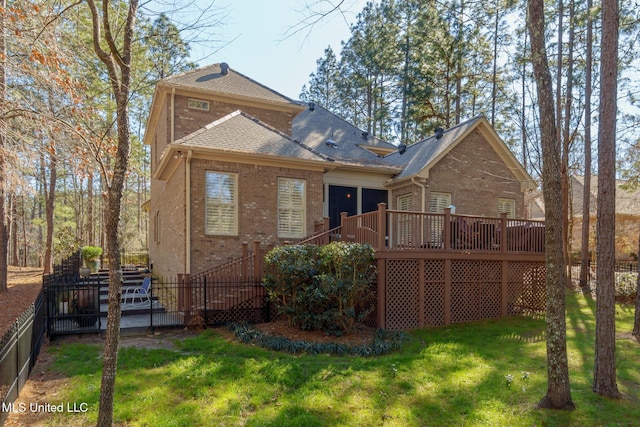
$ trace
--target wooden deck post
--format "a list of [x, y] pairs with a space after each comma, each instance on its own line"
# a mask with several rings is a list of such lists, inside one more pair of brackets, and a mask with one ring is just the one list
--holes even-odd
[[425, 297], [426, 291], [425, 264], [425, 260], [421, 259], [418, 259], [419, 269], [418, 284], [419, 282], [418, 307], [418, 313], [419, 327], [425, 327]]
[[253, 252], [254, 250], [253, 271], [253, 281], [261, 281], [262, 271], [262, 256], [260, 248], [260, 241], [254, 241], [254, 247]]
[[451, 299], [452, 277], [452, 262], [451, 258], [445, 259], [444, 272], [444, 324], [448, 326], [451, 322]]
[[450, 250], [451, 244], [451, 209], [451, 207], [444, 208], [444, 218], [443, 223], [444, 233], [444, 250], [446, 251]]
[[323, 238], [321, 243], [324, 245], [330, 243], [329, 239], [329, 235], [328, 233], [330, 229], [330, 217], [323, 217], [323, 227], [322, 232], [324, 237]]
[[386, 240], [387, 232], [386, 227], [387, 223], [386, 218], [386, 203], [378, 203], [378, 212], [377, 223], [378, 237], [376, 246], [375, 250], [378, 251], [385, 250], [386, 246]]
[[504, 212], [500, 214], [501, 218], [501, 241], [500, 243], [501, 253], [507, 253], [507, 213]]
[[243, 242], [242, 245], [241, 255], [242, 259], [241, 264], [241, 269], [242, 281], [247, 280], [248, 276], [248, 242]]
[[386, 273], [386, 258], [376, 256], [377, 260], [377, 300], [376, 307], [377, 327], [382, 329], [386, 328], [386, 280], [387, 280]]
[[508, 299], [508, 272], [509, 262], [504, 259], [501, 263], [501, 316], [504, 317], [508, 315], [508, 303], [507, 305]]

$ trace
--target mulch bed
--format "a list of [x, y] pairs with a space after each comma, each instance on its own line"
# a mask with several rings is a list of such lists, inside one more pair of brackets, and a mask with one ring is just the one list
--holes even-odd
[[42, 270], [37, 268], [27, 268], [9, 267], [8, 278], [8, 288], [7, 292], [0, 292], [0, 338], [4, 335], [19, 316], [34, 302], [42, 287]]

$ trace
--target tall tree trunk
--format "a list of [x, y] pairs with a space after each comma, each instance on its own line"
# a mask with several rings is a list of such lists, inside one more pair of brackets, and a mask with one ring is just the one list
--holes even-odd
[[[638, 339], [640, 339], [640, 258], [638, 258], [637, 269], [636, 297], [635, 302], [635, 310], [633, 331], [632, 334]], [[639, 229], [638, 242], [638, 248], [637, 253], [640, 257], [640, 231]]]
[[16, 193], [12, 193], [10, 198], [11, 214], [10, 236], [11, 244], [11, 265], [15, 266], [19, 266], [18, 234], [18, 213], [17, 206], [18, 202]]
[[[564, 260], [562, 254], [562, 220], [558, 209], [547, 208], [545, 212], [545, 256], [547, 272], [546, 276], [547, 362], [548, 385], [546, 395], [539, 403], [539, 407], [558, 409], [574, 409], [570, 390], [566, 338], [565, 295], [564, 279], [565, 275]], [[540, 125], [543, 159], [542, 177], [544, 202], [546, 207], [555, 207], [561, 204], [560, 161], [560, 147], [555, 121], [552, 83], [548, 63], [544, 35], [544, 0], [529, 0], [528, 7], [529, 19], [528, 24], [531, 43], [531, 53], [540, 113]]]
[[492, 81], [492, 91], [491, 114], [491, 125], [495, 127], [496, 109], [497, 87], [497, 59], [498, 41], [499, 19], [499, 0], [495, 0], [495, 10], [494, 33], [493, 58]]
[[596, 393], [608, 397], [619, 397], [616, 379], [615, 354], [615, 282], [614, 272], [615, 256], [615, 199], [616, 185], [615, 181], [617, 98], [618, 42], [619, 12], [617, 0], [602, 0], [602, 25], [600, 83], [600, 99], [598, 131], [598, 175], [597, 220], [598, 233], [597, 246], [596, 329], [595, 362], [593, 388]]
[[[54, 221], [55, 200], [56, 192], [55, 193], [57, 177], [57, 155], [52, 142], [46, 151], [49, 153], [49, 188], [47, 191], [47, 186], [43, 185], [45, 197], [46, 232], [45, 245], [45, 251], [43, 263], [44, 265], [44, 273], [47, 274], [52, 273], [53, 263], [52, 249], [53, 245]], [[41, 173], [43, 178], [43, 183], [46, 182], [46, 174], [44, 168], [44, 159], [41, 164], [42, 169]]]
[[591, 16], [592, 0], [587, 0], [587, 17], [586, 56], [585, 109], [584, 152], [585, 163], [584, 168], [582, 220], [581, 241], [581, 254], [580, 285], [584, 292], [589, 291], [590, 259], [589, 247], [590, 231], [590, 217], [591, 211], [590, 207], [591, 199], [591, 164], [592, 160], [591, 151], [592, 147], [591, 132], [591, 107], [593, 54], [593, 20]]
[[[114, 160], [113, 173], [106, 197], [106, 217], [107, 255], [109, 263], [109, 282], [107, 323], [104, 352], [99, 411], [97, 425], [101, 427], [109, 427], [113, 425], [113, 407], [117, 366], [121, 311], [122, 276], [119, 235], [119, 222], [124, 184], [126, 177], [131, 142], [130, 137], [128, 105], [130, 90], [132, 58], [132, 46], [134, 34], [134, 26], [138, 8], [138, 0], [130, 0], [125, 24], [120, 33], [122, 40], [116, 41], [110, 26], [109, 2], [102, 1], [102, 11], [98, 11], [94, 0], [86, 0], [91, 12], [93, 28], [93, 46], [97, 56], [106, 67], [117, 108], [116, 118], [118, 142]], [[102, 42], [106, 42], [107, 52], [102, 47]], [[104, 176], [105, 182], [109, 183], [108, 178]]]
[[93, 173], [89, 171], [87, 183], [87, 204], [86, 235], [85, 242], [89, 245], [95, 246], [96, 244], [94, 233], [94, 214], [93, 209], [94, 205], [93, 180]]
[[570, 0], [569, 7], [569, 29], [568, 52], [566, 64], [567, 75], [566, 80], [565, 105], [564, 106], [565, 111], [563, 119], [564, 123], [562, 131], [562, 191], [563, 233], [563, 254], [567, 267], [567, 276], [568, 284], [571, 284], [571, 260], [570, 256], [571, 248], [570, 242], [571, 238], [573, 212], [572, 211], [571, 189], [569, 173], [569, 156], [571, 144], [571, 112], [573, 92], [573, 66], [574, 22], [575, 0]]
[[[6, 142], [5, 140], [7, 128], [7, 124], [0, 113], [0, 291], [5, 291], [8, 289], [7, 282], [7, 273], [8, 269], [7, 262], [8, 255], [7, 250], [8, 237], [7, 232], [5, 206], [6, 165], [6, 157], [4, 152]], [[6, 94], [6, 58], [5, 27], [5, 14], [1, 12], [0, 17], [0, 101], [4, 101]], [[6, 10], [6, 0], [2, 0], [2, 9]]]

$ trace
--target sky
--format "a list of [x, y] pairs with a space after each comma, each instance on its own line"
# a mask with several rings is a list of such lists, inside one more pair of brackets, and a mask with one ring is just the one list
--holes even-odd
[[[231, 68], [284, 95], [297, 100], [304, 84], [308, 83], [310, 74], [317, 69], [316, 61], [324, 56], [324, 50], [330, 45], [335, 53], [339, 55], [342, 41], [346, 41], [350, 34], [349, 26], [355, 22], [357, 15], [366, 4], [366, 0], [221, 0], [210, 1], [195, 0], [196, 4], [184, 10], [172, 10], [169, 15], [180, 29], [189, 23], [200, 21], [198, 17], [207, 6], [214, 4], [205, 14], [209, 16], [204, 22], [220, 21], [218, 25], [207, 25], [191, 34], [197, 33], [196, 38], [213, 40], [206, 43], [191, 42], [191, 59], [201, 66], [222, 62], [227, 62]], [[292, 28], [301, 23], [309, 13], [306, 4], [314, 5], [315, 10], [325, 11], [334, 3], [341, 3], [343, 13], [334, 13], [324, 18], [313, 27], [291, 35]], [[167, 10], [168, 3], [157, 2], [156, 7], [150, 6], [151, 10]]]

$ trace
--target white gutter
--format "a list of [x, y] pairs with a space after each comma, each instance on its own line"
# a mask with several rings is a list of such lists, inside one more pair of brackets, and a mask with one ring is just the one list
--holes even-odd
[[187, 274], [191, 274], [191, 204], [191, 168], [192, 150], [189, 150], [187, 155], [186, 164], [186, 234], [186, 254], [185, 258], [186, 266], [185, 270]]

